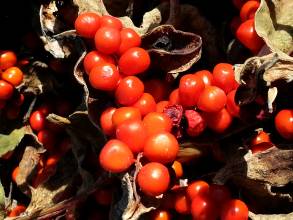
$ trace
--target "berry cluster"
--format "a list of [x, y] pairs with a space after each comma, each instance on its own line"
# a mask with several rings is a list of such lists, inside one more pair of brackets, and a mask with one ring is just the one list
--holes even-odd
[[[104, 91], [115, 91], [115, 96], [119, 104], [124, 105], [129, 105], [133, 104], [141, 97], [143, 90], [143, 84], [135, 75], [139, 74], [147, 70], [150, 64], [150, 58], [147, 51], [139, 47], [141, 43], [141, 38], [135, 31], [129, 28], [123, 28], [121, 21], [114, 17], [106, 15], [101, 17], [94, 13], [83, 13], [78, 16], [75, 22], [76, 33], [85, 38], [94, 39], [95, 49], [87, 54], [84, 59], [84, 68], [89, 77], [89, 83], [93, 88]], [[132, 94], [132, 96], [128, 98], [128, 93]], [[136, 95], [131, 93], [136, 92]]]
[[16, 54], [12, 51], [2, 51], [0, 54], [0, 110], [5, 109], [5, 114], [8, 119], [13, 120], [17, 118], [20, 112], [20, 108], [24, 101], [24, 95], [17, 92], [15, 88], [21, 84], [23, 80], [23, 73], [19, 67], [16, 67], [22, 64], [17, 63], [17, 58]]
[[213, 220], [217, 219], [226, 220], [233, 220], [248, 219], [248, 208], [245, 203], [238, 199], [232, 199], [231, 194], [229, 190], [226, 186], [214, 184], [208, 184], [207, 182], [200, 180], [192, 182], [186, 187], [180, 187], [174, 188], [167, 194], [163, 196], [163, 201], [158, 209], [150, 213], [150, 219], [156, 220], [163, 219], [167, 220], [172, 219], [172, 210], [186, 217], [191, 214], [194, 219], [206, 219]]
[[183, 106], [185, 110], [185, 116], [189, 124], [187, 131], [188, 136], [199, 136], [207, 127], [217, 133], [224, 133], [231, 124], [234, 117], [239, 117], [240, 109], [234, 101], [236, 90], [239, 84], [235, 81], [233, 68], [231, 64], [225, 63], [219, 63], [214, 68], [212, 73], [207, 70], [202, 70], [192, 74], [183, 75], [180, 80], [178, 89], [173, 90], [169, 97], [169, 102], [161, 102], [162, 105], [170, 105], [179, 104]]

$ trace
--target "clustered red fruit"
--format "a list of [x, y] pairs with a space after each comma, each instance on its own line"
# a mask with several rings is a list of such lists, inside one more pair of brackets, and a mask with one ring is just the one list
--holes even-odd
[[84, 59], [84, 67], [85, 71], [89, 76], [89, 83], [93, 88], [104, 91], [114, 91], [116, 100], [120, 105], [135, 105], [140, 107], [143, 115], [147, 114], [149, 110], [147, 109], [155, 110], [155, 103], [154, 98], [147, 93], [143, 94], [144, 86], [140, 79], [135, 76], [144, 72], [147, 70], [150, 64], [150, 58], [148, 52], [142, 48], [140, 48], [141, 40], [140, 36], [133, 30], [129, 28], [123, 28], [121, 21], [114, 17], [106, 15], [104, 16], [100, 16], [94, 13], [82, 13], [77, 18], [75, 22], [75, 27], [76, 31], [81, 37], [94, 39], [95, 45], [95, 49], [87, 54]]
[[[159, 79], [153, 79], [141, 80], [141, 74], [147, 71], [150, 65], [150, 58], [147, 51], [139, 47], [141, 43], [140, 36], [133, 30], [129, 28], [124, 28], [120, 20], [111, 16], [100, 16], [94, 13], [81, 13], [75, 21], [75, 28], [78, 35], [93, 40], [95, 49], [86, 55], [83, 62], [84, 69], [92, 88], [106, 92], [114, 97], [117, 105], [109, 107], [103, 111], [100, 117], [100, 125], [104, 133], [109, 139], [100, 152], [99, 161], [102, 168], [109, 172], [116, 173], [126, 172], [133, 164], [137, 155], [143, 152], [142, 167], [138, 173], [136, 181], [141, 192], [148, 196], [170, 195], [173, 200], [172, 206], [163, 203], [159, 209], [150, 214], [152, 219], [171, 219], [170, 207], [180, 214], [185, 215], [191, 214], [194, 219], [248, 219], [248, 207], [240, 200], [232, 199], [229, 191], [225, 186], [211, 185], [203, 181], [194, 181], [186, 189], [174, 184], [173, 177], [177, 180], [183, 176], [183, 168], [181, 163], [176, 160], [179, 149], [179, 144], [177, 139], [182, 137], [182, 127], [188, 136], [195, 137], [200, 135], [208, 128], [214, 132], [219, 133], [225, 133], [232, 123], [234, 118], [240, 118], [240, 108], [235, 101], [235, 95], [238, 87], [232, 65], [227, 63], [220, 63], [215, 66], [212, 72], [205, 70], [187, 74], [180, 78], [179, 86], [172, 91], [167, 83]], [[259, 1], [247, 1], [240, 5], [240, 17], [234, 19], [231, 25], [239, 41], [254, 53], [258, 52], [264, 43], [257, 35], [254, 28], [254, 15], [259, 5]], [[292, 109], [281, 112], [276, 116], [276, 128], [282, 137], [292, 140]], [[259, 131], [251, 142], [250, 150], [254, 153], [265, 150], [272, 146], [269, 136], [263, 131]], [[110, 205], [112, 190], [98, 190], [95, 194], [97, 203], [101, 205]], [[49, 136], [41, 123], [37, 123], [34, 129], [44, 132], [37, 136], [49, 145], [52, 138], [45, 138]], [[283, 125], [286, 119], [287, 125]]]
[[[169, 102], [163, 101], [157, 104], [157, 108], [162, 109], [163, 107], [163, 112], [173, 119], [173, 125], [178, 127], [178, 123], [174, 122], [175, 111], [172, 110], [173, 106], [180, 105], [184, 107], [184, 115], [187, 122], [187, 127], [186, 132], [189, 136], [194, 137], [201, 135], [207, 127], [217, 133], [222, 133], [226, 131], [232, 123], [234, 117], [240, 117], [240, 107], [235, 102], [235, 94], [238, 84], [235, 80], [234, 70], [232, 65], [227, 63], [219, 63], [214, 68], [212, 73], [207, 70], [202, 70], [192, 74], [188, 74], [181, 77], [179, 84], [179, 88], [172, 91], [169, 97]], [[182, 135], [177, 135], [175, 136], [179, 137]]]
[[234, 17], [231, 22], [231, 27], [232, 31], [236, 36], [239, 41], [254, 54], [257, 54], [260, 50], [264, 44], [263, 40], [257, 34], [255, 30], [254, 17], [256, 12], [260, 5], [260, 2], [257, 0], [251, 0], [247, 1], [239, 0], [233, 0], [234, 5], [240, 10], [239, 16]]
[[20, 68], [15, 65], [19, 65], [17, 62], [17, 58], [16, 54], [12, 51], [1, 51], [0, 54], [0, 110], [4, 110], [7, 118], [11, 120], [16, 119], [19, 115], [21, 107], [24, 101], [24, 95], [16, 91], [15, 87], [19, 86], [23, 80], [23, 73]]
[[[102, 167], [109, 172], [118, 173], [128, 170], [135, 160], [134, 156], [143, 151], [145, 157], [149, 163], [145, 164], [138, 175], [138, 184], [143, 192], [149, 195], [156, 196], [165, 192], [169, 188], [170, 177], [168, 169], [165, 165], [174, 162], [179, 150], [179, 145], [174, 135], [170, 133], [172, 129], [172, 121], [168, 116], [161, 112], [156, 112], [157, 102], [165, 97], [164, 92], [161, 88], [156, 89], [156, 95], [152, 94], [152, 89], [162, 82], [158, 81], [150, 81], [146, 87], [150, 93], [145, 92], [145, 85], [137, 75], [143, 73], [149, 68], [150, 62], [150, 58], [148, 52], [139, 47], [141, 42], [140, 36], [133, 30], [129, 28], [123, 28], [122, 24], [119, 19], [109, 16], [102, 16], [92, 13], [84, 13], [79, 15], [75, 22], [75, 29], [80, 36], [94, 39], [96, 50], [92, 51], [85, 56], [84, 63], [85, 72], [89, 75], [89, 82], [92, 87], [96, 89], [109, 92], [113, 91], [116, 101], [121, 107], [117, 108], [111, 107], [105, 110], [100, 117], [100, 124], [105, 134], [111, 137], [100, 152], [99, 160]], [[146, 185], [145, 178], [147, 178], [151, 184]]]
[[220, 219], [223, 220], [244, 220], [248, 219], [248, 208], [244, 202], [238, 199], [231, 198], [231, 194], [227, 187], [222, 185], [211, 184], [211, 185], [206, 182], [201, 180], [196, 181], [192, 182], [186, 187], [180, 187], [172, 189], [172, 190], [163, 196], [163, 201], [158, 209], [150, 213], [150, 219], [160, 219], [160, 216], [165, 217], [161, 219], [172, 219], [171, 218], [171, 210], [174, 210], [178, 213], [188, 219], [188, 215], [192, 215], [193, 219], [212, 220]]
[[[61, 116], [68, 116], [71, 112], [71, 103], [63, 99], [61, 99], [56, 101], [56, 105], [53, 105], [50, 101], [45, 102], [37, 107], [31, 114], [29, 120], [30, 125], [32, 129], [36, 134], [39, 141], [47, 151], [46, 154], [43, 154], [37, 166], [36, 173], [32, 180], [31, 185], [36, 188], [39, 185], [47, 180], [51, 176], [55, 173], [58, 161], [70, 150], [71, 146], [71, 142], [70, 138], [66, 135], [64, 129], [60, 126], [56, 124], [50, 122], [45, 118], [51, 113], [55, 113]], [[12, 175], [12, 179], [16, 182], [17, 171], [20, 168], [16, 167]]]

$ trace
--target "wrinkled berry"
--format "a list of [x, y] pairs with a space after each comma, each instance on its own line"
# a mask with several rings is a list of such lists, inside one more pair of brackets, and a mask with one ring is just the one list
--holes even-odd
[[181, 123], [183, 115], [183, 107], [180, 105], [174, 104], [176, 105], [169, 105], [165, 107], [163, 113], [167, 115], [172, 121], [172, 134], [177, 138], [181, 138], [182, 136], [182, 132]]
[[186, 131], [189, 136], [195, 137], [200, 135], [205, 129], [207, 125], [204, 119], [197, 111], [193, 110], [185, 110], [184, 114], [188, 124], [188, 127]]

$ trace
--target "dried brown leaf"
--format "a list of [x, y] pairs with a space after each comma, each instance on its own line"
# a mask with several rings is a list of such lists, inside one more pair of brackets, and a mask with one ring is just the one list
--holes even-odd
[[42, 210], [42, 209], [51, 207], [65, 199], [68, 193], [68, 189], [72, 186], [74, 180], [78, 174], [77, 169], [77, 164], [75, 160], [71, 155], [67, 155], [61, 159], [58, 163], [57, 167], [56, 172], [48, 181], [40, 185], [35, 189], [31, 187], [31, 201], [26, 211], [29, 216], [34, 213]]
[[282, 52], [288, 54], [293, 53], [293, 12], [292, 14], [293, 8], [293, 2], [290, 0], [262, 0], [259, 8], [255, 16], [255, 27], [257, 32], [259, 36], [261, 36], [273, 52]]
[[21, 85], [19, 89], [24, 93], [28, 93], [36, 95], [49, 92], [56, 92], [56, 91], [60, 86], [60, 85], [49, 70], [49, 69], [48, 65], [42, 62], [38, 61], [33, 61], [30, 65], [25, 71], [23, 83]]
[[35, 147], [27, 146], [22, 156], [22, 158], [19, 164], [19, 171], [17, 176], [16, 177], [16, 182], [19, 187], [25, 189], [23, 190], [27, 190], [28, 189], [24, 187], [27, 187], [28, 183], [31, 179], [33, 172], [36, 168], [38, 163], [39, 163], [41, 156], [45, 151], [45, 150], [41, 148], [37, 149]]
[[237, 186], [243, 189], [245, 193], [251, 195], [254, 201], [260, 201], [255, 209], [263, 211], [263, 210], [278, 209], [281, 203], [283, 207], [290, 206], [293, 202], [292, 192], [285, 187], [293, 182], [293, 163], [292, 159], [293, 153], [293, 149], [280, 149], [273, 147], [265, 151], [259, 153], [253, 154], [250, 151], [243, 156], [239, 155], [235, 155], [227, 164], [224, 168], [220, 169], [214, 178], [214, 182], [220, 184], [224, 184], [228, 181], [232, 181]]
[[86, 52], [84, 52], [78, 60], [74, 68], [74, 75], [78, 83], [82, 85], [84, 92], [82, 104], [81, 106], [82, 110], [87, 110], [88, 112], [88, 116], [90, 120], [99, 131], [101, 129], [99, 123], [99, 116], [102, 112], [107, 106], [113, 106], [108, 96], [104, 93], [100, 91], [96, 90], [92, 88], [88, 85], [87, 76], [85, 73], [83, 66], [83, 60], [86, 54]]
[[164, 72], [175, 73], [179, 73], [187, 70], [196, 62], [200, 59], [201, 53], [201, 48], [202, 42], [201, 37], [195, 34], [176, 30], [173, 26], [169, 25], [161, 25], [143, 36], [142, 41], [142, 46], [147, 49], [151, 57], [153, 67], [163, 70]]
[[285, 214], [275, 214], [269, 215], [255, 214], [251, 212], [249, 212], [249, 217], [253, 220], [292, 220], [293, 218], [293, 213]]
[[[242, 65], [238, 66], [235, 70], [236, 78], [240, 84], [239, 88], [237, 89], [236, 96], [236, 100], [240, 105], [244, 105], [252, 103], [256, 98], [259, 95], [263, 96], [268, 102], [268, 108], [271, 113], [273, 110], [273, 103], [277, 95], [278, 88], [281, 88], [285, 84], [293, 81], [293, 60], [291, 57], [281, 54], [274, 53], [261, 57], [254, 57], [250, 58]], [[285, 82], [282, 84], [276, 84], [276, 82], [281, 82]]]

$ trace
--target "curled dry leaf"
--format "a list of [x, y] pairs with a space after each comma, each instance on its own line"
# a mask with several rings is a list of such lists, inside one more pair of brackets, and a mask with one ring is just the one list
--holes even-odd
[[255, 214], [251, 212], [249, 212], [249, 217], [253, 220], [289, 220], [293, 219], [293, 213], [287, 214], [277, 214], [267, 215]]
[[16, 181], [17, 185], [25, 191], [28, 189], [27, 186], [30, 181], [38, 164], [41, 158], [41, 156], [45, 151], [45, 150], [40, 148], [38, 149], [35, 148], [30, 146], [27, 146], [22, 156], [22, 158], [19, 164], [19, 171], [17, 176], [16, 177]]
[[293, 153], [293, 149], [280, 149], [273, 147], [265, 151], [259, 153], [253, 154], [250, 151], [243, 156], [234, 156], [227, 164], [224, 168], [220, 169], [213, 180], [215, 183], [222, 184], [226, 183], [228, 181], [232, 181], [237, 186], [243, 189], [243, 193], [252, 197], [252, 201], [259, 201], [252, 206], [258, 211], [278, 210], [280, 213], [280, 204], [284, 204], [282, 206], [286, 211], [286, 207], [292, 207], [293, 200], [292, 193], [288, 187], [293, 181], [293, 160], [292, 162]]
[[273, 53], [262, 57], [253, 57], [248, 59], [243, 65], [239, 66], [235, 69], [236, 79], [240, 84], [239, 88], [237, 89], [236, 96], [236, 100], [240, 105], [244, 105], [252, 103], [256, 98], [259, 94], [267, 100], [268, 104], [268, 108], [271, 113], [273, 110], [272, 104], [277, 96], [278, 88], [282, 88], [285, 84], [293, 81], [293, 59], [286, 55]]
[[29, 205], [26, 211], [28, 215], [32, 215], [35, 213], [40, 211], [45, 208], [51, 207], [59, 202], [60, 202], [68, 197], [68, 190], [74, 185], [74, 181], [78, 174], [77, 171], [77, 166], [76, 162], [71, 155], [67, 155], [64, 157], [62, 157], [57, 166], [56, 172], [53, 177], [44, 183], [40, 185], [35, 189], [31, 187], [31, 200]]
[[82, 40], [76, 36], [75, 30], [66, 30], [67, 27], [54, 15], [59, 11], [56, 5], [56, 1], [52, 1], [47, 5], [41, 5], [39, 12], [39, 16], [41, 27], [41, 35], [40, 37], [44, 44], [44, 48], [49, 52], [56, 58], [66, 58], [73, 54], [81, 51], [79, 50], [84, 50], [85, 47]]
[[200, 59], [201, 55], [201, 50], [202, 42], [201, 37], [195, 34], [176, 30], [173, 26], [169, 25], [161, 25], [143, 36], [142, 41], [142, 46], [147, 49], [151, 57], [153, 67], [170, 73], [179, 73], [187, 70], [196, 62]]
[[95, 183], [90, 173], [82, 167], [86, 154], [89, 148], [92, 152], [97, 153], [102, 146], [104, 145], [105, 141], [103, 133], [94, 126], [89, 119], [87, 112], [76, 111], [67, 118], [63, 118], [63, 117], [52, 114], [50, 114], [47, 118], [49, 121], [65, 128], [72, 141], [72, 151], [77, 162], [78, 167], [78, 171], [82, 178], [82, 184], [79, 188], [79, 192], [77, 193], [82, 193], [90, 188]]
[[257, 32], [259, 36], [261, 36], [273, 52], [282, 52], [288, 54], [293, 53], [293, 12], [292, 14], [293, 8], [293, 2], [290, 0], [262, 0], [259, 8], [255, 16], [255, 27]]
[[81, 103], [80, 109], [83, 110], [87, 110], [88, 112], [88, 116], [90, 120], [95, 126], [98, 130], [101, 130], [99, 123], [99, 116], [102, 112], [107, 106], [113, 106], [113, 103], [110, 103], [110, 100], [106, 94], [99, 91], [94, 90], [91, 86], [88, 86], [88, 81], [86, 80], [86, 76], [85, 72], [83, 68], [83, 60], [86, 54], [86, 52], [84, 52], [80, 57], [75, 65], [74, 70], [74, 76], [79, 84], [82, 85], [84, 91], [82, 105]]
[[29, 93], [35, 95], [39, 95], [43, 93], [52, 92], [54, 93], [60, 86], [60, 85], [49, 70], [49, 69], [48, 65], [40, 61], [34, 61], [29, 65], [25, 71], [23, 82], [20, 87], [19, 89], [24, 93]]

